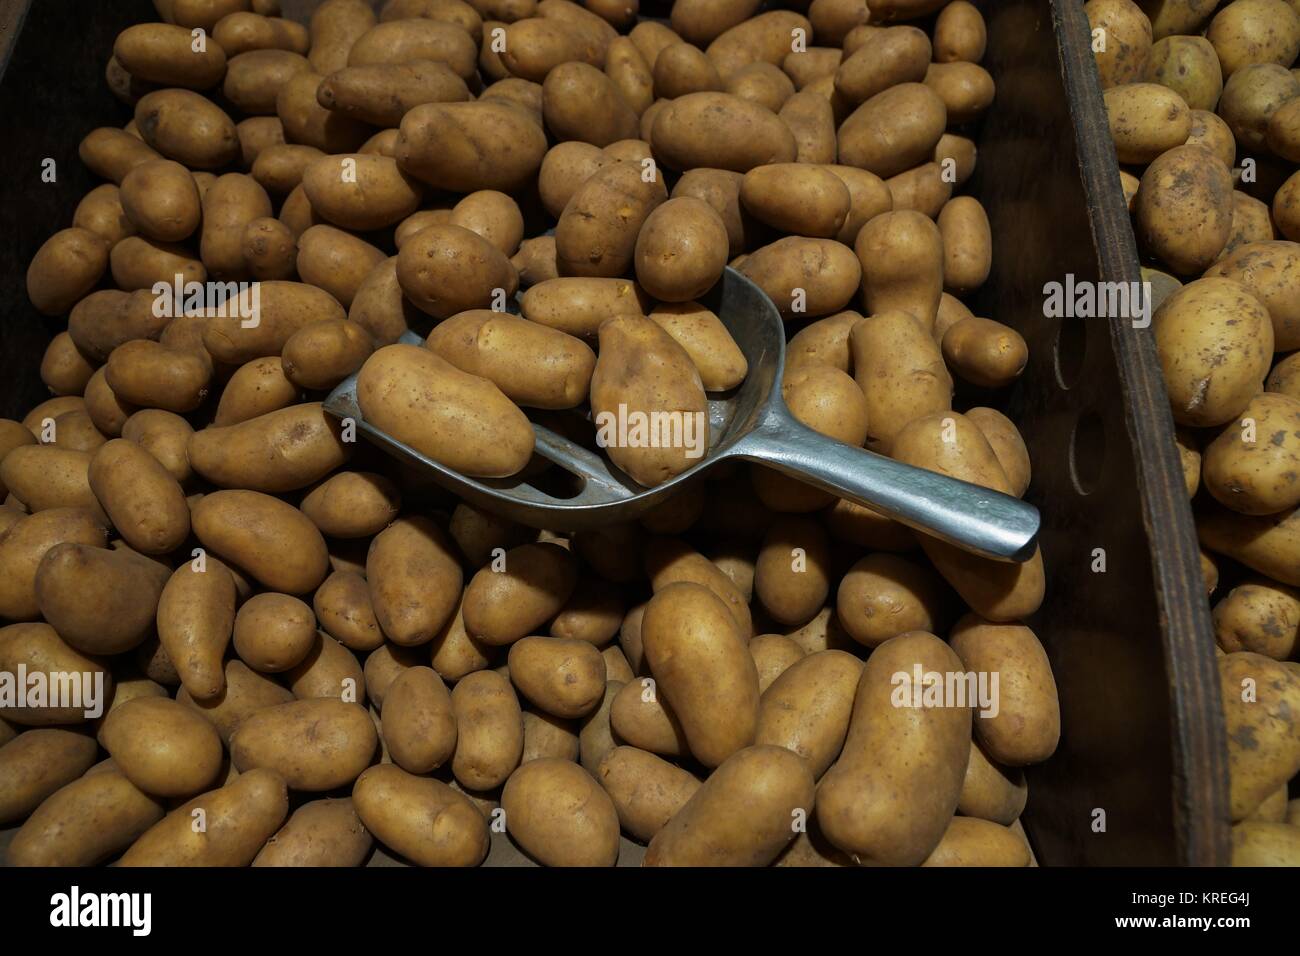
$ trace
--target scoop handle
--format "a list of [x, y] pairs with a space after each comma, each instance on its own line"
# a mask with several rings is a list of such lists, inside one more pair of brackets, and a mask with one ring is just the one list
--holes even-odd
[[759, 425], [736, 445], [733, 456], [754, 461], [859, 504], [966, 551], [996, 560], [1024, 562], [1034, 555], [1041, 519], [1037, 508], [1011, 496], [901, 462], [824, 436], [799, 422], [781, 406], [771, 406]]

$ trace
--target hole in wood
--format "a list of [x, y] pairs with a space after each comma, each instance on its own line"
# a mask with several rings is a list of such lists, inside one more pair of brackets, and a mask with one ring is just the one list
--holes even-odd
[[1072, 479], [1077, 491], [1082, 495], [1091, 494], [1096, 488], [1103, 473], [1106, 453], [1106, 438], [1102, 417], [1094, 410], [1087, 410], [1080, 415], [1074, 427], [1070, 449], [1070, 469]]

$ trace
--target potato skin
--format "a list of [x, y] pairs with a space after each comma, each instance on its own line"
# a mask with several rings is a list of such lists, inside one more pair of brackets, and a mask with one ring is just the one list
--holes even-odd
[[[1300, 402], [1285, 395], [1265, 392], [1255, 396], [1240, 414], [1241, 422], [1231, 422], [1203, 451], [1202, 476], [1207, 490], [1219, 501], [1235, 511], [1251, 515], [1275, 514], [1300, 504], [1300, 480], [1296, 472], [1296, 434], [1300, 429]], [[1243, 429], [1245, 421], [1254, 425], [1249, 434]]]
[[144, 792], [160, 797], [188, 797], [212, 785], [220, 772], [223, 753], [220, 739], [214, 727], [200, 715], [172, 700], [160, 697], [138, 697], [112, 710], [102, 726], [102, 742], [122, 773]]
[[[878, 647], [868, 660], [859, 683], [849, 730], [842, 754], [818, 787], [817, 818], [822, 830], [832, 843], [858, 860], [900, 865], [915, 865], [924, 861], [939, 843], [956, 809], [969, 757], [971, 714], [969, 707], [896, 707], [890, 699], [897, 691], [892, 675], [911, 672], [917, 664], [925, 671], [953, 673], [965, 670], [956, 654], [935, 636], [918, 631], [898, 636]], [[928, 754], [926, 761], [916, 763], [908, 756], [922, 751]]]
[[41, 314], [53, 316], [66, 312], [92, 290], [108, 266], [110, 246], [102, 237], [88, 230], [74, 227], [57, 232], [44, 242], [31, 261], [26, 274], [26, 289], [29, 300]]
[[501, 800], [508, 832], [530, 855], [546, 866], [614, 866], [619, 850], [619, 819], [612, 800], [591, 775], [576, 763], [554, 758], [543, 758], [523, 764], [506, 781]]
[[1300, 594], [1294, 588], [1257, 576], [1245, 580], [1235, 587], [1214, 606], [1212, 615], [1217, 645], [1228, 653], [1248, 651], [1281, 661], [1288, 660], [1296, 646], [1297, 632], [1300, 627]]
[[173, 159], [192, 169], [204, 170], [217, 169], [231, 164], [239, 154], [239, 143], [234, 123], [222, 109], [202, 95], [184, 89], [165, 89], [145, 94], [135, 106], [135, 120], [144, 142], [168, 158]]
[[266, 494], [244, 490], [223, 490], [205, 496], [192, 508], [194, 533], [205, 546], [247, 572], [268, 588], [288, 594], [302, 594], [313, 590], [325, 577], [329, 569], [328, 555], [324, 541], [316, 527], [297, 509]]
[[1030, 865], [1030, 849], [1022, 836], [1005, 826], [986, 820], [958, 816], [953, 818], [938, 845], [921, 865], [925, 867], [1023, 867]]
[[835, 238], [839, 233], [850, 210], [852, 199], [846, 184], [836, 173], [824, 167], [800, 163], [762, 165], [747, 172], [741, 185], [740, 198], [749, 212], [760, 220], [785, 233], [815, 238]]
[[1227, 278], [1209, 277], [1191, 282], [1168, 297], [1153, 316], [1153, 331], [1175, 421], [1179, 424], [1198, 427], [1224, 425], [1234, 420], [1259, 391], [1269, 368], [1273, 352], [1273, 327], [1265, 307], [1240, 283]]
[[281, 866], [286, 867], [318, 866], [333, 867], [353, 867], [362, 865], [373, 844], [373, 838], [362, 823], [350, 798], [339, 799], [325, 798], [306, 803], [295, 810], [283, 827], [274, 834], [250, 864], [255, 867]]
[[463, 610], [466, 630], [476, 639], [490, 645], [510, 644], [533, 633], [560, 611], [570, 598], [577, 583], [577, 563], [568, 550], [554, 543], [541, 542], [522, 545], [505, 552], [498, 567], [495, 560], [478, 571], [466, 589]]
[[382, 764], [367, 769], [353, 787], [352, 800], [358, 815], [368, 830], [381, 842], [418, 865], [433, 867], [478, 865], [487, 854], [489, 834], [485, 818], [468, 798], [441, 781], [412, 775], [393, 765]]
[[844, 121], [838, 132], [838, 157], [841, 164], [866, 170], [884, 178], [904, 172], [930, 159], [946, 125], [947, 113], [943, 100], [923, 83], [907, 82], [886, 89], [867, 100]]
[[1230, 172], [1203, 146], [1179, 146], [1164, 153], [1154, 160], [1143, 175], [1134, 203], [1134, 212], [1140, 241], [1178, 274], [1200, 273], [1215, 260], [1228, 240], [1232, 227], [1232, 182]]
[[38, 673], [44, 675], [47, 686], [58, 686], [64, 674], [89, 675], [89, 680], [80, 675], [75, 683], [82, 685], [81, 706], [10, 706], [0, 709], [0, 716], [10, 723], [22, 726], [39, 726], [81, 724], [99, 715], [87, 713], [93, 708], [89, 696], [99, 693], [94, 705], [107, 707], [112, 698], [114, 684], [112, 674], [96, 660], [82, 655], [63, 642], [53, 628], [44, 623], [19, 623], [0, 628], [0, 673], [19, 674], [19, 667], [24, 667], [29, 678]]
[[[526, 112], [512, 103], [489, 99], [470, 103], [442, 103], [417, 106], [403, 116], [394, 159], [404, 171], [437, 189], [463, 193], [487, 188], [512, 193], [534, 178], [547, 151], [545, 131]], [[508, 142], [512, 148], [507, 155], [498, 146]]]
[[648, 294], [663, 302], [687, 302], [701, 297], [719, 280], [726, 265], [728, 242], [726, 229], [721, 219], [709, 204], [689, 196], [668, 200], [650, 212], [638, 234], [634, 253], [638, 281]]
[[815, 788], [812, 776], [802, 758], [785, 748], [759, 744], [737, 751], [718, 767], [687, 802], [651, 840], [643, 866], [766, 866], [795, 838], [797, 818], [812, 809]]
[[508, 658], [511, 681], [528, 700], [542, 711], [555, 717], [571, 719], [584, 716], [592, 711], [603, 699], [606, 680], [605, 663], [598, 650], [586, 641], [548, 637], [526, 637], [511, 645]]
[[[242, 773], [229, 784], [201, 795], [174, 810], [140, 837], [120, 859], [120, 866], [247, 866], [284, 821], [288, 813], [288, 799], [284, 780], [276, 772], [259, 768]], [[194, 833], [192, 810], [204, 810], [206, 832]]]
[[[754, 250], [739, 266], [739, 271], [762, 288], [786, 319], [823, 316], [838, 312], [845, 308], [859, 289], [862, 269], [854, 254], [838, 241], [791, 236]], [[806, 294], [802, 298], [795, 293], [798, 288]]]
[[292, 701], [260, 710], [247, 717], [232, 734], [230, 743], [231, 759], [242, 774], [256, 768], [266, 768], [277, 772], [294, 791], [322, 792], [349, 785], [354, 782], [372, 761], [378, 741], [373, 721], [361, 705], [328, 698]]
[[758, 674], [726, 604], [701, 585], [681, 581], [657, 591], [647, 606], [641, 629], [646, 658], [668, 702], [680, 720], [693, 756], [707, 767], [716, 767], [731, 754], [753, 743], [758, 719]]
[[14, 835], [8, 849], [7, 863], [12, 866], [89, 866], [106, 861], [131, 845], [138, 837], [163, 818], [164, 810], [161, 802], [143, 793], [110, 764], [108, 768], [87, 774], [61, 788], [42, 802]]
[[87, 654], [115, 654], [131, 650], [145, 640], [153, 630], [156, 610], [167, 576], [165, 568], [125, 551], [65, 541], [47, 550], [36, 569], [35, 592], [41, 614], [69, 645]]
[[1115, 143], [1117, 155], [1121, 163], [1147, 164], [1167, 151], [1185, 143], [1191, 127], [1191, 117], [1187, 103], [1174, 91], [1158, 84], [1135, 82], [1109, 88], [1103, 93], [1111, 135]]
[[117, 530], [132, 547], [145, 554], [165, 554], [177, 548], [190, 533], [190, 517], [184, 494], [177, 481], [154, 456], [138, 445], [125, 439], [115, 439], [100, 447], [91, 460], [88, 473], [90, 485]]
[[24, 820], [52, 794], [81, 777], [95, 762], [98, 750], [94, 736], [60, 728], [28, 730], [0, 747], [0, 824], [13, 824]]
[[1259, 805], [1300, 769], [1300, 743], [1293, 730], [1297, 696], [1300, 692], [1300, 679], [1293, 670], [1278, 662], [1252, 652], [1236, 652], [1219, 657], [1218, 663], [1228, 742], [1230, 815], [1234, 822], [1244, 819], [1256, 810]]
[[453, 688], [451, 699], [458, 732], [456, 749], [452, 759], [452, 769], [457, 781], [470, 790], [490, 790], [504, 783], [519, 764], [523, 748], [523, 728], [522, 713], [514, 690], [506, 679], [494, 671], [479, 671], [461, 678]]
[[655, 116], [651, 136], [656, 156], [671, 169], [683, 171], [700, 167], [729, 170], [744, 173], [763, 164], [794, 162], [797, 152], [794, 136], [771, 110], [731, 94], [718, 92], [695, 92], [674, 99]]
[[366, 576], [371, 604], [382, 633], [395, 643], [404, 646], [416, 646], [433, 640], [454, 612], [460, 596], [463, 576], [454, 545], [441, 528], [425, 517], [410, 515], [398, 519], [373, 539], [366, 557]]
[[837, 650], [825, 650], [802, 657], [781, 673], [761, 696], [755, 744], [785, 747], [804, 758], [814, 779], [820, 779], [838, 756], [848, 730], [856, 690], [862, 670], [862, 662], [851, 654]]
[[701, 781], [689, 772], [653, 754], [633, 747], [620, 745], [612, 747], [600, 761], [595, 775], [614, 803], [622, 829], [638, 841], [649, 842], [690, 799], [701, 786]]
[[643, 167], [637, 163], [617, 162], [602, 167], [576, 189], [560, 216], [555, 230], [557, 269], [562, 276], [595, 277], [618, 277], [625, 274], [634, 261], [638, 236], [651, 213], [668, 198], [662, 176], [656, 171], [648, 183], [643, 175]]
[[383, 697], [383, 729], [384, 741], [395, 763], [410, 773], [426, 773], [444, 764], [456, 750], [457, 729], [450, 694], [440, 676], [429, 667], [417, 666], [404, 671], [387, 689]]

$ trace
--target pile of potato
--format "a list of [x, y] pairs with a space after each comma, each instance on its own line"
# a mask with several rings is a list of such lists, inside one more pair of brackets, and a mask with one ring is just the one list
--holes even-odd
[[[132, 26], [117, 38], [106, 77], [135, 119], [86, 134], [80, 157], [102, 180], [33, 259], [27, 291], [41, 313], [68, 320], [41, 365], [53, 395], [19, 422], [0, 421], [0, 661], [0, 672], [102, 674], [112, 705], [94, 721], [73, 706], [0, 708], [0, 824], [20, 824], [7, 853], [12, 865], [361, 865], [376, 841], [416, 865], [478, 865], [501, 832], [542, 865], [614, 865], [630, 837], [652, 865], [1028, 865], [1023, 767], [1049, 758], [1061, 729], [1049, 659], [1026, 620], [1045, 597], [1042, 556], [1014, 565], [975, 557], [761, 466], [716, 468], [639, 521], [571, 535], [521, 528], [433, 489], [322, 411], [322, 395], [355, 372], [366, 418], [466, 475], [539, 477], [529, 417], [580, 432], [585, 410], [693, 411], [745, 379], [745, 360], [720, 319], [698, 302], [731, 263], [772, 297], [791, 331], [783, 394], [797, 417], [826, 435], [1013, 495], [1027, 490], [1031, 462], [1015, 425], [990, 406], [953, 410], [954, 375], [987, 401], [1025, 367], [1024, 339], [961, 304], [990, 274], [989, 223], [977, 199], [957, 194], [977, 162], [969, 128], [993, 102], [980, 10], [960, 0], [818, 0], [762, 12], [758, 0], [677, 0], [665, 20], [638, 20], [636, 0], [387, 0], [324, 0], [305, 27], [278, 17], [275, 0], [156, 0], [163, 22]], [[208, 300], [160, 317], [155, 284], [225, 282], [237, 303], [261, 309], [255, 326]], [[675, 448], [606, 448], [617, 466], [647, 486], [693, 465]], [[991, 702], [951, 696], [956, 676], [997, 682]], [[899, 694], [900, 675], [928, 695], [923, 705]], [[408, 329], [428, 336], [425, 346], [394, 343]]]
[[1212, 0], [1089, 0], [1087, 8], [1108, 115], [1147, 278], [1159, 303], [1152, 322], [1155, 341], [1167, 385], [1188, 494], [1193, 498], [1207, 588], [1213, 596], [1222, 575], [1235, 585], [1212, 606], [1228, 738], [1234, 862], [1243, 865], [1300, 865], [1300, 800], [1288, 800], [1288, 785], [1300, 772], [1300, 643], [1300, 269], [1300, 68], [1300, 4], [1286, 0], [1234, 0], [1221, 6]]

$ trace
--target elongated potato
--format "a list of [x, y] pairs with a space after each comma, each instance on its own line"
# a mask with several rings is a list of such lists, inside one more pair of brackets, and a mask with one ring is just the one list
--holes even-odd
[[213, 725], [193, 710], [165, 697], [139, 697], [116, 708], [107, 716], [102, 729], [102, 742], [122, 773], [143, 792], [162, 797], [190, 797], [215, 783], [220, 772], [223, 753], [220, 739]]
[[177, 548], [190, 533], [190, 515], [181, 486], [155, 457], [138, 445], [125, 439], [114, 439], [101, 447], [91, 460], [88, 473], [89, 484], [118, 532], [135, 549], [146, 554], [164, 554]]
[[324, 579], [329, 569], [328, 555], [323, 538], [308, 518], [295, 508], [269, 495], [247, 490], [224, 490], [207, 495], [194, 506], [192, 522], [195, 534], [206, 547], [251, 575], [268, 588], [289, 594], [303, 594], [311, 591]]
[[29, 300], [42, 314], [54, 316], [66, 312], [98, 283], [109, 262], [110, 244], [97, 234], [78, 227], [58, 231], [42, 245], [33, 258], [26, 273], [26, 288]]
[[94, 736], [60, 728], [29, 730], [0, 747], [0, 823], [11, 824], [24, 820], [53, 793], [82, 776], [95, 761], [98, 750]]
[[731, 94], [718, 92], [695, 92], [673, 100], [655, 116], [651, 136], [656, 156], [669, 168], [684, 171], [701, 166], [744, 173], [763, 164], [793, 162], [797, 153], [797, 146], [792, 133], [771, 110]]
[[425, 517], [412, 515], [400, 518], [373, 539], [366, 558], [366, 576], [373, 612], [384, 635], [398, 645], [413, 646], [428, 643], [440, 632], [455, 610], [461, 593], [462, 573], [452, 542], [441, 528]]
[[333, 699], [321, 698], [296, 701], [260, 710], [246, 718], [232, 734], [230, 745], [232, 760], [242, 774], [256, 768], [267, 768], [279, 774], [292, 790], [318, 792], [332, 790], [353, 783], [371, 762], [378, 742], [374, 724], [362, 706]]
[[218, 169], [231, 163], [238, 156], [239, 144], [234, 123], [222, 109], [202, 95], [184, 89], [165, 89], [145, 94], [135, 106], [135, 119], [144, 142], [165, 156], [194, 169]]
[[362, 865], [373, 844], [373, 838], [360, 819], [352, 800], [326, 798], [308, 802], [293, 812], [288, 821], [267, 843], [250, 864], [256, 867], [282, 866], [289, 867], [317, 866], [336, 867], [353, 867]]
[[518, 700], [509, 682], [494, 671], [480, 671], [459, 679], [451, 693], [452, 707], [457, 726], [457, 744], [452, 759], [452, 769], [457, 781], [470, 790], [490, 790], [504, 783], [519, 764], [523, 749], [523, 722]]
[[320, 83], [316, 95], [320, 105], [366, 123], [383, 128], [398, 128], [405, 114], [416, 107], [428, 103], [462, 102], [471, 98], [465, 81], [444, 62], [423, 60], [396, 64], [380, 64], [348, 67], [327, 76]]
[[508, 832], [532, 856], [546, 866], [613, 866], [617, 860], [619, 849], [619, 819], [613, 803], [608, 795], [588, 772], [571, 761], [548, 758], [531, 761], [513, 772], [502, 791], [502, 806]]
[[739, 266], [739, 271], [760, 286], [787, 320], [802, 317], [814, 318], [838, 312], [845, 308], [859, 288], [862, 272], [857, 257], [841, 243], [826, 239], [813, 239], [791, 236], [753, 251]]
[[947, 111], [943, 100], [928, 86], [915, 82], [903, 82], [870, 96], [838, 128], [839, 162], [844, 165], [860, 168], [885, 178], [901, 173], [931, 159], [947, 123]]
[[616, 315], [643, 315], [648, 311], [649, 302], [642, 290], [632, 281], [619, 278], [560, 277], [542, 282], [532, 287], [520, 299], [522, 315], [531, 321], [586, 339], [595, 339], [602, 322]]
[[766, 689], [761, 697], [755, 744], [781, 746], [803, 757], [814, 779], [820, 779], [839, 755], [848, 731], [855, 693], [862, 670], [862, 662], [852, 655], [839, 650], [826, 650], [803, 657], [788, 668]]
[[159, 640], [175, 667], [182, 684], [195, 700], [208, 701], [218, 697], [226, 686], [222, 661], [231, 639], [235, 614], [236, 586], [230, 571], [220, 562], [210, 558], [184, 564], [171, 575], [158, 600], [157, 624]]
[[[536, 175], [547, 149], [546, 136], [540, 125], [524, 110], [514, 104], [496, 98], [469, 103], [432, 103], [415, 107], [403, 117], [395, 150], [395, 160], [405, 172], [438, 189], [467, 193], [482, 189], [496, 189], [510, 194]], [[504, 142], [513, 144], [509, 154], [503, 155], [491, 145]]]
[[556, 544], [543, 542], [526, 544], [494, 556], [491, 562], [479, 570], [466, 588], [463, 611], [466, 630], [479, 641], [492, 645], [510, 644], [535, 632], [562, 609], [572, 594], [577, 583], [577, 564], [568, 550]]
[[35, 592], [41, 614], [72, 647], [89, 654], [117, 654], [133, 649], [145, 640], [154, 628], [156, 608], [167, 577], [166, 568], [126, 550], [114, 550], [65, 541], [50, 548], [42, 558], [35, 575]]
[[865, 396], [869, 438], [879, 450], [888, 451], [899, 433], [910, 421], [951, 408], [953, 385], [941, 352], [923, 326], [911, 312], [886, 311], [875, 313], [853, 327], [850, 338], [855, 377]]
[[450, 694], [440, 676], [429, 667], [413, 667], [400, 674], [382, 696], [383, 710], [384, 740], [394, 763], [411, 773], [426, 773], [445, 763], [456, 750], [457, 729]]
[[313, 209], [330, 222], [343, 228], [362, 232], [375, 230], [396, 224], [417, 209], [422, 197], [421, 185], [401, 170], [393, 159], [379, 155], [346, 154], [322, 157], [307, 166], [303, 173], [302, 184]]
[[360, 819], [379, 841], [419, 866], [477, 866], [487, 854], [489, 833], [485, 818], [468, 798], [443, 782], [410, 774], [395, 766], [382, 764], [366, 769], [353, 787], [352, 800]]
[[659, 696], [654, 678], [646, 677], [627, 682], [616, 694], [610, 708], [610, 723], [616, 739], [643, 750], [664, 756], [679, 757], [690, 753], [684, 732], [679, 721], [665, 700]]
[[639, 163], [617, 162], [600, 168], [575, 191], [561, 215], [555, 231], [557, 267], [561, 275], [587, 277], [617, 277], [625, 274], [634, 261], [638, 235], [651, 213], [668, 198], [663, 179], [651, 166], [648, 173]]
[[213, 318], [203, 330], [203, 344], [214, 359], [225, 364], [239, 365], [263, 356], [278, 356], [287, 340], [301, 328], [313, 321], [345, 318], [345, 312], [337, 299], [326, 291], [303, 282], [265, 281], [239, 295], [231, 314]]

